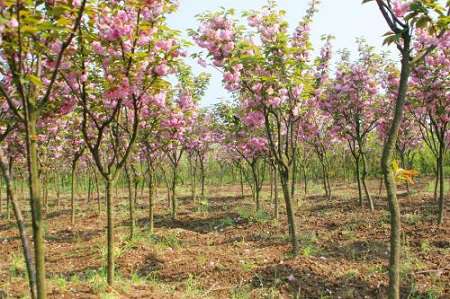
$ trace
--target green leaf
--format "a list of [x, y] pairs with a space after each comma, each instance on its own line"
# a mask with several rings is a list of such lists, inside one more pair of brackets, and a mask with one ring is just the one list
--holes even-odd
[[42, 86], [43, 84], [40, 78], [34, 75], [27, 75], [26, 78], [28, 80], [34, 84], [34, 85], [38, 86]]

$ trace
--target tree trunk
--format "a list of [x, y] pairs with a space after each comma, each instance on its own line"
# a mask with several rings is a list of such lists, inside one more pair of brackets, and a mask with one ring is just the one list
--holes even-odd
[[175, 166], [173, 166], [173, 177], [171, 189], [171, 193], [172, 209], [172, 219], [175, 220], [176, 220], [177, 216], [177, 211], [178, 203], [176, 197], [176, 193], [177, 175], [177, 167]]
[[107, 282], [109, 286], [113, 286], [114, 276], [114, 262], [113, 241], [113, 217], [112, 212], [113, 214], [112, 208], [113, 210], [112, 196], [111, 192], [113, 181], [109, 178], [105, 178], [106, 190], [106, 201], [107, 223]]
[[150, 234], [153, 234], [154, 232], [154, 197], [155, 193], [154, 184], [155, 184], [154, 179], [154, 173], [151, 171], [150, 170], [149, 177], [148, 187], [149, 189], [149, 199], [148, 197], [149, 203], [149, 228]]
[[32, 252], [26, 232], [25, 226], [21, 209], [18, 202], [15, 197], [13, 191], [11, 184], [10, 174], [6, 166], [3, 161], [2, 157], [0, 157], [0, 167], [2, 174], [2, 178], [4, 178], [6, 187], [6, 191], [11, 202], [14, 212], [21, 240], [23, 253], [27, 271], [29, 283], [31, 299], [37, 298], [36, 275], [35, 270], [33, 266], [33, 261]]
[[192, 160], [192, 156], [189, 156], [188, 163], [189, 161], [189, 168], [191, 179], [191, 196], [193, 201], [195, 201], [197, 196], [196, 176], [196, 163], [195, 158], [193, 162]]
[[276, 168], [275, 167], [273, 171], [274, 189], [274, 218], [277, 219], [279, 218], [279, 205], [278, 186], [278, 173]]
[[73, 161], [71, 171], [71, 220], [72, 228], [75, 224], [75, 206], [74, 202], [75, 192], [76, 176], [75, 171], [76, 173], [76, 168], [77, 160]]
[[321, 159], [320, 157], [322, 169], [322, 174], [324, 189], [326, 198], [329, 200], [331, 200], [331, 196], [330, 191], [328, 187], [327, 176], [327, 171], [326, 167], [323, 156]]
[[251, 163], [251, 167], [253, 178], [254, 183], [253, 181], [254, 188], [253, 192], [254, 198], [256, 205], [256, 211], [259, 211], [261, 208], [259, 197], [259, 184], [258, 179], [259, 181], [257, 169], [257, 163]]
[[129, 207], [130, 233], [129, 238], [131, 241], [134, 237], [135, 222], [134, 211], [134, 202], [133, 195], [132, 180], [129, 171], [128, 167], [126, 164], [124, 171], [125, 169], [125, 173], [127, 182], [128, 196]]
[[367, 171], [367, 167], [366, 158], [364, 153], [361, 153], [362, 163], [362, 177], [361, 179], [365, 194], [366, 197], [368, 201], [369, 206], [371, 211], [373, 211], [375, 210], [373, 200], [370, 194], [366, 183]]
[[444, 153], [444, 145], [440, 144], [439, 155], [438, 163], [439, 173], [439, 209], [438, 224], [441, 225], [443, 224], [445, 211], [445, 191], [444, 186], [445, 188], [444, 181], [444, 169], [443, 165]]
[[243, 176], [243, 172], [242, 167], [239, 167], [240, 173], [240, 185], [241, 193], [241, 197], [244, 198], [244, 187]]
[[89, 172], [89, 171], [87, 172], [88, 178], [88, 187], [87, 202], [90, 203], [92, 190], [92, 178]]
[[360, 170], [360, 161], [359, 157], [355, 157], [356, 174], [355, 172], [357, 182], [358, 192], [358, 196], [359, 204], [362, 208], [363, 204], [362, 193], [361, 179]]
[[[434, 201], [437, 202], [438, 202], [438, 192], [440, 179], [440, 175], [439, 162], [437, 161], [436, 164], [436, 173], [435, 177], [434, 192]], [[438, 160], [439, 159], [435, 159], [437, 160]]]
[[396, 194], [397, 190], [394, 175], [392, 169], [392, 161], [397, 140], [400, 126], [402, 122], [403, 113], [408, 85], [408, 81], [410, 73], [410, 39], [407, 35], [404, 40], [404, 49], [402, 52], [402, 63], [398, 95], [396, 101], [394, 115], [384, 144], [381, 162], [381, 167], [384, 176], [390, 213], [390, 223], [391, 227], [390, 238], [389, 280], [389, 289], [388, 294], [390, 299], [400, 299], [400, 260], [401, 244], [400, 242], [401, 230], [400, 209]]
[[[294, 154], [292, 166], [292, 170], [291, 187], [291, 191], [290, 189], [291, 195], [290, 193], [292, 201], [294, 201], [295, 197], [295, 187], [297, 175], [297, 158], [295, 154]], [[298, 198], [296, 201], [296, 202], [298, 206]]]
[[0, 179], [0, 218], [2, 218], [3, 212], [3, 203], [2, 199], [3, 193], [2, 195], [3, 184], [3, 180], [1, 176]]
[[303, 169], [304, 186], [304, 195], [305, 199], [307, 198], [308, 190], [308, 181], [307, 177], [306, 166], [304, 166]]
[[201, 198], [204, 199], [205, 197], [205, 172], [204, 161], [202, 157], [199, 158], [200, 162], [200, 169], [201, 187]]
[[295, 217], [290, 196], [289, 183], [289, 168], [284, 165], [279, 165], [279, 174], [285, 202], [288, 221], [290, 239], [292, 247], [292, 251], [294, 255], [298, 255], [299, 245], [296, 234], [296, 228]]
[[39, 299], [43, 299], [47, 298], [46, 290], [45, 271], [45, 254], [44, 231], [44, 225], [42, 215], [41, 189], [39, 177], [36, 124], [37, 122], [37, 113], [31, 105], [27, 102], [26, 121], [26, 138], [27, 160], [27, 166], [29, 175], [28, 179], [30, 196], [30, 201], [32, 220], [32, 226], [34, 245], [34, 251], [36, 275], [37, 297]]
[[94, 169], [93, 168], [94, 181], [96, 189], [96, 194], [97, 206], [98, 214], [99, 216], [101, 212], [101, 208], [100, 191], [99, 184], [96, 170]]

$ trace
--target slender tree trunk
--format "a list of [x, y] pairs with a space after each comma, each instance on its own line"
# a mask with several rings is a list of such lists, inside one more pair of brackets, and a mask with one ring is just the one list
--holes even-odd
[[290, 238], [292, 247], [292, 251], [294, 255], [298, 254], [299, 246], [298, 240], [296, 234], [296, 228], [295, 217], [290, 196], [289, 187], [289, 168], [284, 165], [278, 165], [279, 170], [280, 180], [285, 202], [288, 221], [289, 231]]
[[93, 169], [94, 181], [94, 183], [96, 188], [96, 192], [97, 208], [98, 215], [100, 215], [101, 211], [101, 207], [100, 192], [99, 184], [98, 179], [97, 173], [95, 169]]
[[[292, 168], [292, 172], [291, 187], [291, 191], [290, 189], [292, 201], [294, 201], [295, 197], [295, 187], [297, 175], [297, 158], [295, 154], [294, 153]], [[298, 203], [298, 198], [296, 201], [297, 205]]]
[[60, 191], [61, 187], [58, 179], [58, 176], [56, 176], [55, 179], [56, 196], [56, 207], [59, 208], [60, 204]]
[[106, 190], [106, 201], [107, 223], [107, 282], [109, 286], [113, 286], [114, 276], [114, 257], [113, 244], [114, 240], [113, 239], [113, 213], [112, 208], [113, 210], [112, 194], [111, 194], [113, 182], [110, 178], [105, 178]]
[[360, 161], [359, 157], [355, 157], [356, 174], [355, 172], [357, 182], [358, 192], [358, 196], [359, 204], [361, 207], [363, 206], [362, 193], [361, 179], [360, 168]]
[[438, 193], [440, 178], [440, 172], [438, 159], [436, 159], [435, 179], [434, 190], [434, 201], [437, 202], [438, 202]]
[[134, 179], [134, 194], [133, 198], [134, 202], [134, 208], [135, 206], [135, 209], [138, 204], [138, 193], [139, 185], [139, 181], [137, 176], [135, 176]]
[[149, 203], [149, 228], [150, 234], [153, 234], [154, 232], [154, 198], [155, 192], [154, 183], [155, 185], [154, 178], [154, 173], [151, 171], [150, 170], [149, 177], [148, 187], [149, 191], [149, 199], [148, 197]]
[[74, 200], [75, 194], [76, 176], [76, 168], [77, 160], [73, 161], [71, 171], [71, 223], [73, 227], [75, 224], [75, 205]]
[[195, 201], [197, 196], [196, 191], [196, 173], [195, 160], [193, 161], [192, 155], [189, 155], [188, 161], [189, 165], [189, 171], [191, 179], [191, 196], [193, 201]]
[[381, 162], [381, 166], [384, 176], [390, 213], [390, 223], [391, 227], [390, 238], [389, 280], [389, 289], [388, 294], [390, 299], [400, 299], [400, 259], [401, 245], [400, 241], [401, 235], [401, 230], [400, 209], [396, 194], [397, 190], [394, 175], [392, 169], [392, 161], [398, 136], [399, 129], [402, 122], [403, 113], [408, 85], [408, 81], [410, 73], [410, 38], [405, 36], [404, 43], [404, 49], [402, 53], [402, 63], [398, 95], [396, 101], [393, 118], [384, 144]]
[[3, 179], [4, 178], [0, 177], [0, 218], [2, 218], [3, 214], [3, 202], [2, 198], [3, 196], [2, 192], [3, 186]]
[[256, 211], [259, 211], [261, 208], [259, 197], [259, 184], [258, 179], [259, 181], [258, 174], [258, 173], [256, 169], [257, 167], [256, 163], [252, 163], [251, 166], [252, 173], [254, 182], [253, 181], [254, 188], [253, 192], [254, 198], [256, 205]]
[[88, 170], [87, 174], [88, 178], [88, 189], [87, 198], [87, 202], [90, 203], [92, 190], [92, 178]]
[[273, 171], [274, 189], [274, 218], [277, 219], [279, 218], [279, 204], [278, 185], [278, 172], [276, 168], [275, 167]]
[[34, 245], [34, 251], [36, 275], [37, 297], [39, 299], [43, 299], [47, 298], [46, 290], [45, 271], [45, 254], [44, 231], [44, 225], [42, 215], [41, 189], [39, 177], [36, 124], [37, 122], [37, 113], [32, 106], [31, 103], [27, 103], [26, 120], [25, 124], [26, 130], [27, 167], [29, 175], [28, 179], [30, 196], [30, 201], [32, 220], [32, 226]]
[[445, 191], [444, 186], [445, 188], [444, 181], [444, 177], [445, 179], [444, 172], [443, 162], [444, 156], [444, 145], [440, 144], [439, 155], [438, 163], [439, 171], [439, 209], [438, 224], [441, 225], [443, 224], [445, 211]]
[[36, 275], [35, 270], [33, 266], [33, 260], [31, 247], [27, 236], [23, 217], [21, 209], [18, 202], [15, 197], [13, 191], [10, 178], [10, 174], [4, 162], [3, 161], [3, 157], [0, 157], [0, 167], [2, 174], [2, 178], [4, 178], [6, 187], [6, 191], [11, 202], [14, 212], [21, 240], [23, 253], [27, 271], [29, 283], [31, 299], [37, 298]]
[[201, 198], [204, 199], [205, 197], [205, 169], [203, 157], [201, 157], [199, 158], [200, 162], [200, 170], [201, 188]]
[[244, 187], [243, 176], [243, 172], [242, 167], [239, 167], [240, 175], [240, 185], [241, 193], [241, 197], [244, 198]]
[[329, 200], [331, 199], [331, 195], [328, 188], [327, 177], [327, 171], [325, 163], [323, 159], [324, 159], [323, 156], [321, 159], [320, 157], [322, 169], [322, 174], [324, 189], [326, 198]]
[[177, 212], [178, 204], [176, 196], [176, 192], [177, 176], [177, 166], [173, 166], [173, 174], [172, 172], [173, 177], [171, 189], [171, 193], [172, 209], [172, 219], [175, 220], [176, 220], [177, 216]]
[[367, 198], [369, 206], [371, 211], [374, 211], [375, 209], [373, 200], [369, 192], [366, 181], [367, 175], [367, 167], [366, 158], [364, 153], [361, 153], [362, 167], [362, 175], [361, 179], [365, 194], [366, 198]]
[[307, 177], [306, 166], [304, 166], [303, 169], [304, 186], [304, 195], [305, 199], [307, 199], [308, 189], [308, 181]]
[[135, 222], [134, 211], [134, 203], [132, 185], [132, 180], [129, 171], [128, 167], [126, 164], [124, 171], [125, 169], [125, 173], [127, 182], [128, 196], [129, 207], [130, 227], [130, 233], [129, 238], [131, 241], [134, 237]]

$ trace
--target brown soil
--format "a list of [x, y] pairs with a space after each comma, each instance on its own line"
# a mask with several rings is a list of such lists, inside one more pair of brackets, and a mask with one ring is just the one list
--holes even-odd
[[[328, 201], [318, 192], [301, 201], [297, 211], [297, 217], [301, 250], [296, 258], [290, 254], [285, 216], [282, 212], [279, 221], [274, 221], [266, 214], [255, 215], [250, 198], [241, 199], [239, 186], [209, 187], [208, 203], [193, 202], [188, 195], [189, 188], [180, 188], [179, 216], [177, 221], [171, 221], [162, 189], [160, 193], [154, 236], [148, 235], [146, 214], [147, 210], [145, 195], [139, 198], [137, 213], [139, 217], [137, 235], [134, 240], [128, 241], [128, 219], [125, 191], [115, 199], [115, 239], [117, 251], [116, 283], [112, 289], [106, 286], [103, 267], [105, 252], [105, 215], [96, 216], [96, 202], [79, 201], [76, 226], [71, 228], [68, 198], [64, 200], [65, 207], [49, 207], [46, 238], [48, 287], [49, 298], [296, 298], [386, 298], [389, 225], [389, 215], [386, 211], [385, 199], [376, 197], [376, 211], [372, 213], [365, 207], [359, 207], [355, 197], [354, 185], [335, 186], [333, 201]], [[450, 241], [449, 216], [443, 227], [436, 226], [436, 205], [428, 192], [415, 192], [408, 196], [401, 195], [403, 230], [402, 296], [412, 298], [450, 298]], [[14, 222], [1, 218], [0, 223], [0, 299], [5, 294], [10, 298], [20, 298], [27, 295], [27, 285], [18, 235]], [[265, 201], [265, 210], [272, 211], [270, 203]], [[372, 182], [371, 190], [377, 190], [378, 182]], [[424, 184], [414, 187], [418, 190], [426, 189]], [[268, 188], [262, 198], [268, 198]]]

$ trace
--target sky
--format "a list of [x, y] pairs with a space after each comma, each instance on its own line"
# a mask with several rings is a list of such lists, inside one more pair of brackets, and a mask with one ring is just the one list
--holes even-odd
[[[381, 14], [374, 3], [361, 4], [363, 0], [321, 0], [319, 11], [316, 15], [312, 27], [312, 42], [317, 55], [322, 44], [321, 35], [334, 35], [333, 46], [334, 50], [349, 49], [351, 53], [355, 54], [357, 47], [356, 38], [364, 38], [371, 45], [382, 51], [390, 50], [382, 45], [383, 39], [382, 35], [389, 30]], [[168, 23], [170, 27], [181, 31], [183, 37], [188, 38], [185, 30], [198, 28], [199, 23], [195, 16], [206, 11], [214, 11], [223, 7], [236, 9], [236, 16], [240, 16], [241, 12], [250, 9], [259, 9], [266, 4], [268, 0], [179, 0], [180, 5], [178, 11], [168, 17]], [[221, 74], [213, 69], [206, 69], [198, 65], [194, 60], [189, 61], [195, 73], [208, 72], [212, 75], [210, 85], [202, 101], [200, 106], [208, 106], [230, 97], [227, 91], [223, 88]], [[309, 0], [278, 0], [278, 6], [287, 11], [286, 18], [293, 29], [303, 17], [308, 6]], [[189, 53], [201, 51], [201, 49], [195, 46], [189, 49]]]

